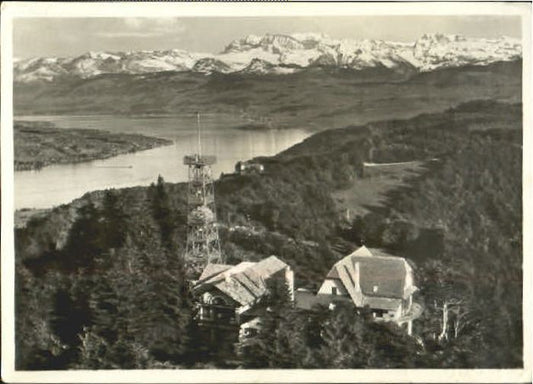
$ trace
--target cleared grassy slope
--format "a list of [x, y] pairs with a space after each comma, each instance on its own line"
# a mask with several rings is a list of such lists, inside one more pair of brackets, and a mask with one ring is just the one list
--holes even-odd
[[393, 167], [389, 167], [386, 165], [376, 165], [368, 169], [364, 166], [362, 177], [355, 177], [350, 187], [332, 192], [332, 195], [339, 210], [347, 212], [349, 216], [364, 215], [370, 212], [372, 207], [383, 207], [386, 205], [389, 193], [401, 187], [408, 187], [410, 179], [420, 175], [427, 171], [426, 165], [426, 161], [412, 161], [399, 163]]

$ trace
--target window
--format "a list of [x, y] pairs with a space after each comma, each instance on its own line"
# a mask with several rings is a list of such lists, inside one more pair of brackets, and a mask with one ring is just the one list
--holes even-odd
[[245, 338], [254, 337], [258, 335], [258, 330], [254, 328], [245, 328], [243, 333]]
[[332, 287], [331, 290], [331, 294], [333, 295], [337, 295], [337, 289], [336, 287]]
[[378, 309], [376, 309], [372, 311], [373, 318], [382, 318], [386, 317], [383, 315], [387, 312], [386, 311]]
[[212, 305], [223, 305], [225, 304], [224, 300], [220, 297], [214, 297], [212, 300]]

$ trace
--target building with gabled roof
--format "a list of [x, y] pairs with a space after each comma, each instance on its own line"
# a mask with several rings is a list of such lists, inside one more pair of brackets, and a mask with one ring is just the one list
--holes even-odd
[[[413, 302], [412, 297], [417, 288], [414, 284], [412, 268], [404, 258], [390, 255], [376, 249], [371, 250], [363, 246], [337, 262], [328, 273], [315, 298], [310, 298], [308, 293], [302, 295], [302, 306], [311, 307], [313, 303], [322, 304], [333, 304], [340, 301], [350, 301], [358, 308], [368, 307], [377, 321], [393, 321], [401, 325], [406, 325], [410, 335], [412, 328], [412, 320], [421, 314], [421, 306]], [[299, 301], [297, 297], [297, 306]]]
[[212, 325], [218, 327], [235, 327], [256, 317], [261, 310], [261, 300], [268, 292], [267, 282], [272, 279], [281, 279], [285, 281], [292, 299], [294, 288], [294, 274], [291, 268], [275, 256], [271, 256], [258, 262], [242, 262], [234, 266], [222, 264], [208, 264], [203, 271], [193, 287], [193, 295], [198, 298], [199, 307], [198, 320], [201, 325]]

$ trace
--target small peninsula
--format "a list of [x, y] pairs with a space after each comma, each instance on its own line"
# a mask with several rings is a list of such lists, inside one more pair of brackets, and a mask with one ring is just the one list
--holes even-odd
[[41, 169], [43, 167], [54, 164], [62, 164], [75, 163], [108, 158], [122, 154], [135, 152], [172, 144], [172, 141], [160, 138], [150, 137], [137, 134], [111, 133], [105, 130], [89, 129], [69, 129], [57, 128], [53, 123], [47, 122], [14, 121], [14, 162], [16, 171]]

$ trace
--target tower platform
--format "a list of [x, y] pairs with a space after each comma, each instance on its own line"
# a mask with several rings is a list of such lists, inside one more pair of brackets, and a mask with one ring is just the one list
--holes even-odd
[[216, 156], [210, 156], [194, 154], [195, 155], [188, 155], [184, 156], [183, 161], [184, 165], [195, 166], [203, 166], [212, 165], [216, 163]]

